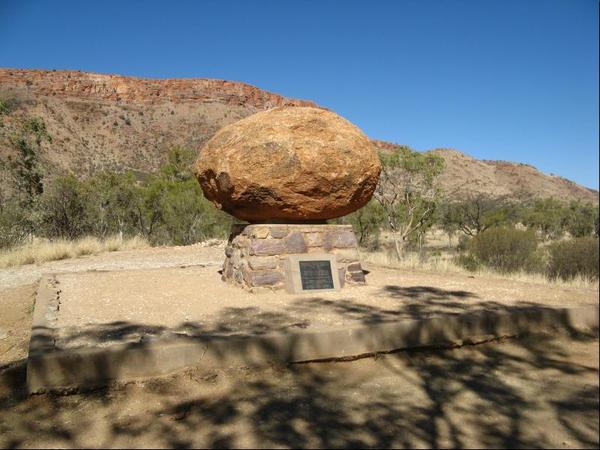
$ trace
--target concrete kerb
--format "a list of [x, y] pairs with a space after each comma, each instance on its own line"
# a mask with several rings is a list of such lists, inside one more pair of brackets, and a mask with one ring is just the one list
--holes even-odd
[[[27, 371], [27, 378], [30, 378], [29, 372], [31, 367], [35, 372], [35, 361], [32, 366], [30, 363], [55, 351], [55, 341], [57, 313], [59, 308], [59, 299], [58, 295], [60, 291], [56, 287], [56, 279], [54, 275], [50, 275], [40, 279], [36, 296], [32, 320], [32, 328], [29, 347], [29, 351]], [[32, 379], [35, 379], [35, 374], [32, 374]]]
[[368, 354], [420, 347], [451, 346], [487, 341], [491, 339], [561, 329], [571, 331], [584, 331], [597, 330], [599, 309], [597, 304], [577, 308], [517, 307], [501, 311], [479, 311], [462, 314], [451, 314], [422, 319], [366, 324], [350, 328], [245, 336], [218, 337], [207, 335], [194, 337], [182, 336], [144, 340], [134, 343], [112, 345], [100, 348], [56, 349], [54, 321], [59, 307], [58, 300], [59, 289], [53, 276], [41, 278], [36, 301], [27, 373], [27, 385], [30, 393], [97, 387], [116, 381], [125, 381], [166, 374], [188, 367], [196, 366], [208, 369], [241, 366], [252, 366], [354, 357]]

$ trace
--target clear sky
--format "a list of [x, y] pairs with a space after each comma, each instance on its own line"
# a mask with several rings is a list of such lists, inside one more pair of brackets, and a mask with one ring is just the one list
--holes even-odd
[[54, 1], [0, 0], [0, 67], [70, 69], [147, 77], [205, 77], [242, 81], [286, 96], [310, 99], [341, 114], [362, 128], [370, 137], [405, 144], [419, 150], [451, 146], [479, 159], [501, 159], [532, 164], [545, 172], [561, 175], [589, 187], [598, 188], [599, 141], [598, 40], [599, 0], [498, 0], [284, 1], [234, 0], [224, 1]]

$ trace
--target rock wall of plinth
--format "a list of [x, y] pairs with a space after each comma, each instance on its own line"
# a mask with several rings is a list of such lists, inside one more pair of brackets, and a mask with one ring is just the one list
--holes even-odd
[[279, 224], [254, 224], [250, 225], [234, 225], [225, 251], [226, 255], [222, 275], [223, 280], [251, 289], [258, 288], [285, 289], [285, 276], [284, 263], [289, 254], [332, 254], [336, 256], [339, 280], [342, 287], [347, 284], [365, 284], [365, 278], [360, 262], [356, 237], [350, 225], [301, 225]]

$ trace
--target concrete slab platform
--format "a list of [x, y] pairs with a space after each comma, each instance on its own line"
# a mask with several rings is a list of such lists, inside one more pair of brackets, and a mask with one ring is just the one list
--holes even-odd
[[207, 368], [258, 365], [347, 357], [414, 347], [461, 345], [466, 342], [482, 342], [490, 339], [561, 328], [567, 330], [589, 330], [598, 328], [598, 296], [586, 292], [540, 293], [536, 301], [521, 288], [509, 292], [495, 286], [495, 296], [485, 287], [475, 288], [465, 276], [464, 285], [439, 287], [434, 276], [430, 286], [413, 285], [403, 282], [400, 271], [378, 268], [368, 276], [368, 285], [325, 294], [292, 296], [280, 292], [248, 293], [220, 281], [216, 266], [53, 275], [42, 278], [37, 294], [26, 381], [31, 392], [100, 386], [110, 382], [160, 375], [193, 365]]

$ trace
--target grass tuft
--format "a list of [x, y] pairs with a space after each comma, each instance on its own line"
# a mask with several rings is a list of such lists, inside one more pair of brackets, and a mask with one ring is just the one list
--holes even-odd
[[475, 271], [471, 272], [457, 264], [451, 254], [443, 253], [439, 256], [431, 256], [425, 259], [420, 258], [418, 253], [406, 253], [402, 260], [397, 260], [392, 253], [383, 251], [371, 252], [361, 251], [361, 261], [378, 266], [400, 269], [441, 274], [447, 273], [474, 275], [488, 278], [505, 279], [522, 282], [567, 288], [599, 289], [599, 282], [579, 275], [569, 280], [558, 279], [554, 278], [550, 279], [543, 274], [537, 273], [519, 272], [504, 274], [482, 267]]
[[143, 238], [136, 236], [132, 238], [122, 238], [118, 236], [112, 236], [105, 239], [100, 239], [93, 237], [86, 237], [72, 241], [61, 239], [53, 240], [39, 239], [35, 239], [30, 242], [16, 248], [0, 252], [0, 268], [5, 268], [37, 263], [60, 260], [77, 257], [121, 250], [130, 250], [148, 247], [148, 242]]

